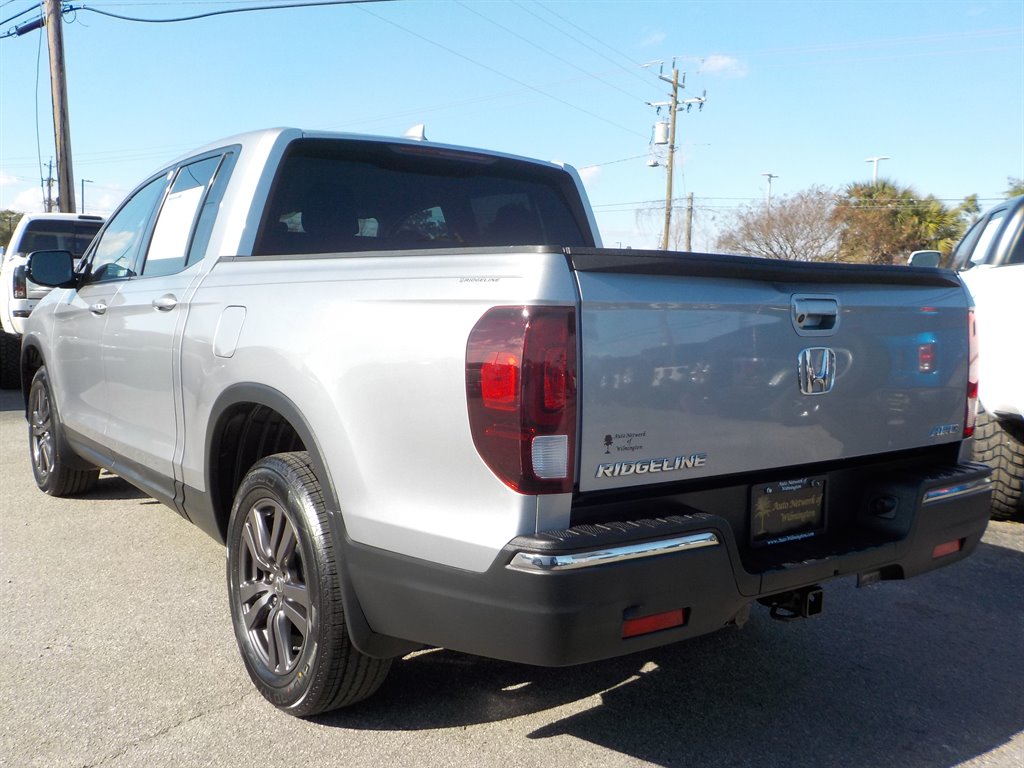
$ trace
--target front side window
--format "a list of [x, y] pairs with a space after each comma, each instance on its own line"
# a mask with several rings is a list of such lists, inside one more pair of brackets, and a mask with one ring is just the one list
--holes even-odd
[[139, 252], [144, 241], [154, 212], [163, 195], [168, 183], [168, 176], [163, 176], [153, 180], [134, 193], [132, 197], [114, 214], [99, 237], [89, 262], [87, 279], [91, 282], [101, 282], [134, 276]]

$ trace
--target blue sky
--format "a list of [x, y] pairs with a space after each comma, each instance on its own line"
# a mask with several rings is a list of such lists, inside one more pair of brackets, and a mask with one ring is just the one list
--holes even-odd
[[[145, 176], [189, 149], [244, 130], [280, 125], [396, 136], [423, 122], [428, 139], [571, 163], [582, 172], [606, 246], [656, 247], [660, 239], [666, 181], [664, 168], [647, 166], [656, 111], [645, 102], [667, 101], [670, 88], [656, 77], [660, 66], [685, 73], [684, 98], [707, 94], [705, 108], [680, 115], [674, 197], [695, 196], [694, 249], [713, 249], [715, 234], [738, 206], [764, 199], [766, 171], [774, 174], [773, 197], [819, 185], [836, 189], [872, 176], [868, 157], [884, 155], [879, 174], [951, 202], [978, 193], [985, 207], [1003, 196], [1008, 176], [1024, 177], [1024, 2], [999, 0], [908, 2], [613, 2], [558, 0], [399, 0], [391, 2], [233, 14], [180, 23], [146, 24], [118, 20], [81, 9], [64, 18], [76, 198], [85, 184], [85, 212], [108, 212]], [[41, 179], [54, 150], [45, 35], [36, 32], [0, 40], [0, 209], [42, 210]], [[95, 0], [88, 7], [129, 16], [161, 19], [278, 2]], [[37, 5], [30, 0], [0, 0], [0, 21]], [[1, 33], [36, 16], [35, 10], [0, 28]]]

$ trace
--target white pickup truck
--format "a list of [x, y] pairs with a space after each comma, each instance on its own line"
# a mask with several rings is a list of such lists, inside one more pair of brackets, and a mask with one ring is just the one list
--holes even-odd
[[860, 585], [909, 577], [959, 561], [975, 550], [988, 522], [989, 468], [969, 461], [977, 388], [972, 308], [958, 275], [946, 270], [787, 263], [739, 257], [602, 249], [579, 178], [571, 168], [488, 152], [414, 141], [276, 129], [214, 143], [148, 178], [110, 218], [75, 271], [69, 253], [34, 253], [29, 277], [53, 289], [26, 322], [22, 364], [33, 472], [41, 490], [58, 495], [87, 491], [103, 466], [160, 500], [227, 546], [227, 585], [235, 634], [247, 671], [265, 698], [300, 717], [360, 701], [379, 688], [393, 658], [427, 645], [536, 665], [558, 666], [615, 657], [744, 623], [757, 602], [781, 619], [820, 613], [824, 581], [854, 576]]
[[70, 251], [75, 259], [79, 259], [104, 221], [100, 216], [63, 213], [26, 213], [21, 216], [0, 261], [0, 388], [13, 389], [21, 385], [18, 366], [23, 323], [37, 303], [50, 290], [26, 279], [25, 267], [29, 253], [36, 250], [59, 249]]
[[979, 331], [980, 407], [975, 445], [975, 456], [993, 468], [993, 518], [1024, 517], [1024, 195], [1001, 203], [985, 213], [971, 228], [954, 251], [953, 267], [959, 270], [975, 301]]

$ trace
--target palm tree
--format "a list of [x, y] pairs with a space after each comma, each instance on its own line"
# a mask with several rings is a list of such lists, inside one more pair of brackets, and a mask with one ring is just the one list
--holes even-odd
[[836, 206], [834, 215], [842, 230], [841, 260], [877, 264], [902, 263], [911, 251], [927, 249], [949, 253], [963, 234], [971, 217], [978, 209], [976, 196], [967, 197], [961, 205], [951, 208], [931, 195], [921, 197], [912, 187], [901, 187], [889, 180], [883, 179], [876, 182], [859, 182], [848, 185]]

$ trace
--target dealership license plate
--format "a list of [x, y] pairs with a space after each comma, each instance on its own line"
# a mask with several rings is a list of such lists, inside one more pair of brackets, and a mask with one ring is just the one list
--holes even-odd
[[824, 517], [823, 506], [825, 481], [823, 477], [804, 478], [756, 485], [751, 488], [751, 540], [754, 545], [770, 545], [796, 541], [818, 535], [824, 528]]

